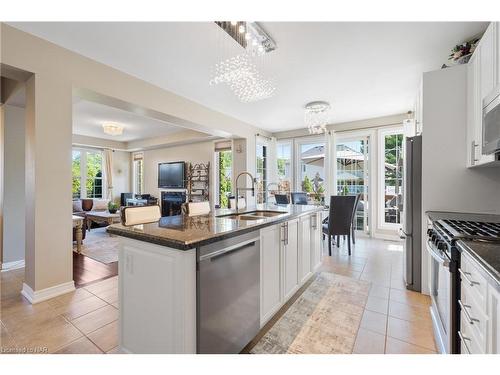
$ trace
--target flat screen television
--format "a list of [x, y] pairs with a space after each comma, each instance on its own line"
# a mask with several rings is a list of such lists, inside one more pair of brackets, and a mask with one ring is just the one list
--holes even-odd
[[160, 163], [158, 166], [158, 188], [185, 188], [185, 162], [170, 162], [168, 163]]

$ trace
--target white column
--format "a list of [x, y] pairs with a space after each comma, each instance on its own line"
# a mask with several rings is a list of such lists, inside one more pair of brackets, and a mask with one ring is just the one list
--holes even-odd
[[74, 290], [74, 283], [72, 279], [72, 201], [71, 176], [72, 118], [72, 89], [70, 85], [39, 75], [33, 75], [26, 84], [26, 272], [22, 294], [34, 303]]

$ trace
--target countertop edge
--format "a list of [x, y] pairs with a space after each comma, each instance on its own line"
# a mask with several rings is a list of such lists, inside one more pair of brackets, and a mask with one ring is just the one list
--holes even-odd
[[245, 234], [254, 231], [270, 226], [274, 225], [322, 211], [324, 208], [320, 206], [316, 208], [308, 210], [309, 211], [295, 214], [290, 214], [277, 218], [272, 218], [268, 221], [245, 228], [239, 229], [211, 237], [196, 241], [193, 241], [188, 243], [151, 235], [138, 232], [127, 231], [112, 225], [107, 228], [107, 232], [111, 234], [163, 246], [185, 251], [216, 242], [232, 237]]
[[483, 272], [489, 281], [495, 283], [495, 288], [500, 292], [500, 276], [496, 270], [487, 262], [480, 256], [468, 245], [464, 241], [460, 240], [456, 242], [458, 246], [461, 251], [467, 253], [472, 259], [475, 263]]

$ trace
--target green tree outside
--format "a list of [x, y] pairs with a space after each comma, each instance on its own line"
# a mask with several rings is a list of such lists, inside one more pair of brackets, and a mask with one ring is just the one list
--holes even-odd
[[103, 196], [102, 161], [102, 154], [97, 152], [73, 151], [72, 166], [72, 190], [73, 198], [86, 198], [81, 196], [81, 159], [82, 153], [86, 153], [86, 165], [87, 173], [85, 183], [87, 193], [87, 197], [101, 198]]
[[220, 192], [219, 200], [221, 208], [227, 208], [229, 205], [229, 196], [232, 190], [231, 174], [232, 166], [232, 151], [221, 151], [219, 154], [219, 177], [220, 185], [219, 194]]

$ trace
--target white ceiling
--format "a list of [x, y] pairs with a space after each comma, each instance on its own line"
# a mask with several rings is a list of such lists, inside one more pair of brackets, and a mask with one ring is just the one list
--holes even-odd
[[[423, 72], [438, 69], [446, 62], [450, 49], [456, 44], [483, 31], [488, 23], [461, 22], [405, 23], [301, 22], [264, 22], [260, 24], [277, 43], [278, 49], [270, 54], [264, 74], [275, 79], [277, 89], [275, 97], [252, 103], [242, 103], [224, 86], [209, 86], [208, 82], [214, 63], [220, 59], [221, 31], [212, 22], [200, 23], [179, 22], [161, 23], [11, 23], [16, 27], [39, 36], [74, 51], [217, 110], [272, 132], [299, 128], [303, 127], [303, 105], [312, 100], [328, 100], [332, 105], [332, 124], [405, 112], [412, 109], [414, 96]], [[238, 47], [235, 42], [231, 52], [237, 55]]]
[[[126, 142], [170, 135], [186, 129], [181, 128], [153, 119], [141, 116], [130, 112], [104, 105], [84, 100], [76, 99], [73, 104], [73, 134], [81, 135], [117, 141]], [[123, 134], [118, 136], [107, 135], [103, 131], [102, 123], [111, 122], [120, 124], [124, 127]]]

